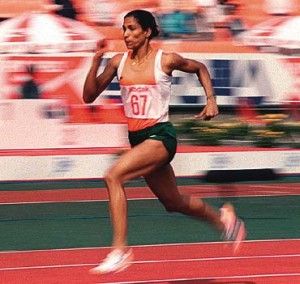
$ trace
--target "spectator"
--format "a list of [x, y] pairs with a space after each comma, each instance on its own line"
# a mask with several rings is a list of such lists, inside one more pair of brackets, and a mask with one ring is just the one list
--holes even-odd
[[34, 77], [35, 77], [35, 73], [34, 66], [32, 65], [30, 65], [26, 67], [27, 73], [29, 77], [28, 80], [25, 81], [21, 88], [21, 94], [23, 99], [39, 99], [40, 95], [40, 89]]
[[56, 11], [56, 14], [61, 15], [61, 16], [73, 19], [76, 19], [77, 15], [77, 13], [71, 0], [53, 0], [54, 2], [54, 4], [59, 5], [62, 7]]
[[164, 37], [168, 37], [185, 35], [194, 34], [196, 33], [196, 18], [194, 14], [192, 13], [176, 10], [170, 13], [166, 14], [165, 14], [160, 17], [160, 24], [162, 28], [163, 35]]

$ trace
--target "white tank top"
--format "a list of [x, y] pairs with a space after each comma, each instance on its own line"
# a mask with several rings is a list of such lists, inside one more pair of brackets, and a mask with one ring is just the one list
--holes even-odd
[[[117, 74], [120, 84], [122, 103], [123, 101], [125, 115], [128, 119], [128, 127], [129, 131], [136, 131], [155, 124], [159, 122], [166, 122], [169, 118], [168, 114], [171, 91], [171, 77], [164, 72], [163, 71], [161, 66], [162, 50], [158, 49], [154, 59], [154, 65], [150, 60], [148, 66], [153, 69], [148, 71], [152, 74], [152, 78], [141, 79], [144, 74], [139, 74], [132, 70], [132, 65], [125, 63], [128, 57], [128, 52], [124, 53], [119, 65], [117, 72]], [[127, 74], [123, 74], [124, 65], [126, 64], [126, 70], [131, 72], [131, 76], [127, 76]]]

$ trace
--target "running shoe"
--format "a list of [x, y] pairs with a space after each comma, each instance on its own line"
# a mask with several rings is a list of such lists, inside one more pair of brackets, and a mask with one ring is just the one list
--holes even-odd
[[221, 215], [221, 220], [225, 226], [225, 229], [222, 236], [225, 241], [232, 241], [233, 243], [234, 253], [235, 251], [236, 253], [239, 248], [242, 241], [245, 240], [246, 236], [246, 230], [245, 225], [243, 221], [237, 217], [233, 206], [232, 205], [227, 203], [220, 209]]
[[95, 274], [101, 274], [114, 273], [119, 272], [125, 269], [130, 265], [132, 260], [133, 260], [133, 254], [131, 249], [126, 252], [123, 251], [118, 249], [115, 249], [110, 252], [102, 262], [96, 267], [90, 270], [90, 273]]

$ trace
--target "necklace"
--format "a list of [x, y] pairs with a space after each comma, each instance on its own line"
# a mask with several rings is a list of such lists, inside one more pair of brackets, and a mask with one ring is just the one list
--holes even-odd
[[132, 59], [131, 65], [140, 65], [142, 64], [149, 59], [149, 57], [152, 52], [152, 47], [145, 56], [146, 57], [144, 57], [140, 60], [136, 59]]

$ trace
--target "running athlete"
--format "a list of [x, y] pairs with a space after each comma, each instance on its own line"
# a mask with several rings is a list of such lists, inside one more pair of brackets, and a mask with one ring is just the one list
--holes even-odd
[[216, 229], [223, 233], [224, 239], [233, 241], [236, 247], [246, 237], [244, 222], [237, 217], [232, 206], [228, 204], [224, 205], [220, 210], [216, 210], [200, 199], [180, 194], [177, 187], [174, 172], [170, 163], [175, 154], [177, 143], [175, 130], [168, 118], [168, 110], [171, 92], [171, 77], [174, 70], [196, 74], [205, 91], [207, 102], [205, 107], [197, 117], [205, 120], [210, 119], [218, 115], [218, 109], [214, 95], [211, 80], [207, 69], [204, 64], [194, 60], [186, 59], [175, 53], [166, 53], [159, 49], [155, 49], [150, 43], [151, 39], [158, 35], [158, 28], [154, 17], [150, 12], [142, 10], [134, 10], [125, 15], [123, 25], [123, 35], [128, 51], [123, 54], [117, 54], [109, 60], [103, 72], [97, 76], [97, 72], [103, 55], [107, 50], [107, 46], [101, 42], [93, 58], [92, 64], [85, 81], [83, 93], [83, 99], [85, 103], [91, 103], [103, 92], [116, 75], [119, 80], [122, 100], [128, 123], [129, 139], [132, 148], [124, 153], [106, 173], [105, 180], [109, 196], [110, 212], [113, 228], [113, 238], [111, 251], [99, 265], [91, 270], [92, 273], [101, 274], [115, 272], [125, 269], [133, 259], [133, 254], [127, 243], [127, 201], [124, 189], [124, 182], [143, 176], [151, 190], [169, 212], [178, 212], [210, 222]]

